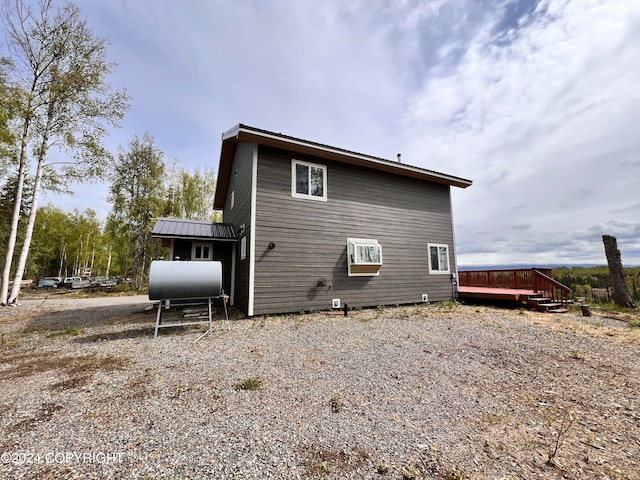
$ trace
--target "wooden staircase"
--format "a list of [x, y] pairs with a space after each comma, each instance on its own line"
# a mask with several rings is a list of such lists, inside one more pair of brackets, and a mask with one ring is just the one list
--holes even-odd
[[561, 302], [545, 296], [541, 292], [536, 294], [527, 296], [524, 301], [529, 307], [537, 311], [547, 313], [567, 313], [566, 303]]

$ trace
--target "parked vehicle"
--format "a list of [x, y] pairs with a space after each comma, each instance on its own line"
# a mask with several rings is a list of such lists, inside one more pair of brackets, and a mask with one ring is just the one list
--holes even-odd
[[73, 289], [77, 289], [86, 288], [90, 287], [90, 283], [89, 280], [83, 279], [80, 277], [66, 277], [57, 285], [60, 287]]
[[93, 277], [90, 281], [91, 287], [109, 288], [113, 287], [117, 285], [117, 283], [115, 280], [105, 276], [101, 276], [103, 277]]
[[59, 277], [43, 277], [45, 278], [39, 280], [37, 284], [37, 288], [57, 288], [57, 287], [59, 283], [62, 279]]

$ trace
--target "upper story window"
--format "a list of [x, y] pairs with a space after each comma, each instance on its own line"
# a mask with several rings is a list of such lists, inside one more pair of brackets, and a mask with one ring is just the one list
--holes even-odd
[[201, 260], [212, 260], [212, 245], [210, 244], [194, 243], [192, 246], [192, 260], [196, 261]]
[[327, 183], [327, 167], [322, 165], [313, 164], [296, 160], [292, 160], [292, 196], [302, 198], [307, 198], [326, 201], [327, 197], [326, 189]]
[[428, 244], [429, 256], [429, 273], [450, 273], [449, 264], [448, 245], [444, 244]]

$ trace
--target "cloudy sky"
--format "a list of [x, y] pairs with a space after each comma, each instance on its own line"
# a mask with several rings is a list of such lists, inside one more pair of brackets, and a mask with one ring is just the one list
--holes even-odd
[[[221, 133], [240, 123], [390, 159], [402, 152], [403, 162], [471, 179], [475, 183], [469, 189], [452, 189], [458, 256], [460, 265], [494, 264], [605, 263], [601, 234], [616, 235], [625, 265], [640, 264], [640, 0], [264, 0], [78, 0], [95, 32], [110, 40], [109, 57], [119, 65], [111, 84], [126, 88], [134, 100], [121, 129], [112, 133], [108, 143], [113, 152], [137, 134], [152, 133], [167, 159], [178, 158], [185, 168], [217, 167]], [[45, 197], [66, 209], [91, 207], [103, 217], [108, 211], [105, 185], [78, 186], [74, 197]]]

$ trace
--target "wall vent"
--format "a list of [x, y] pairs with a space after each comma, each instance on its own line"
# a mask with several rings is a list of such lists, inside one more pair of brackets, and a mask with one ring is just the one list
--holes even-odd
[[339, 309], [341, 305], [340, 299], [338, 298], [334, 299], [332, 299], [332, 308], [337, 309]]
[[422, 302], [427, 302], [429, 301], [428, 296], [429, 295], [425, 293], [423, 294], [422, 295]]

